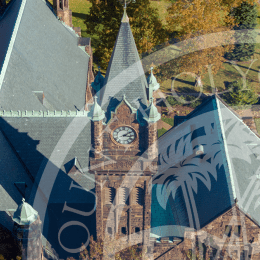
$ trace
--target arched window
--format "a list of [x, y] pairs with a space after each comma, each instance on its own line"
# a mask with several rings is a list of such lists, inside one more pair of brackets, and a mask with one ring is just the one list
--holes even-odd
[[115, 188], [111, 187], [107, 187], [106, 189], [105, 187], [105, 204], [112, 204], [114, 203], [116, 191]]
[[142, 206], [144, 205], [144, 190], [142, 188], [138, 187], [137, 186], [134, 190], [134, 203]]
[[59, 5], [60, 9], [63, 9], [62, 4], [62, 0], [59, 0]]
[[124, 205], [129, 205], [129, 188], [125, 187], [123, 187], [119, 189], [119, 204]]

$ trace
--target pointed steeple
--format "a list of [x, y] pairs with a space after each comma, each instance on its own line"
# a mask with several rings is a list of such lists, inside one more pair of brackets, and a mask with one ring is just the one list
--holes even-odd
[[132, 106], [138, 108], [140, 104], [139, 105], [140, 100], [144, 105], [147, 105], [147, 97], [146, 92], [147, 84], [142, 65], [139, 56], [135, 43], [131, 30], [128, 17], [126, 11], [126, 6], [125, 8], [120, 27], [114, 47], [112, 55], [108, 66], [103, 88], [101, 92], [102, 106], [104, 110], [116, 107], [120, 101], [123, 94], [125, 94], [128, 101]]
[[153, 102], [154, 98], [152, 97], [150, 100], [150, 104], [147, 110], [146, 115], [145, 117], [144, 115], [144, 119], [149, 123], [154, 123], [158, 121], [161, 117], [161, 115], [158, 111]]
[[27, 203], [23, 197], [22, 203], [18, 206], [18, 207], [16, 211], [14, 212], [13, 219], [17, 224], [22, 225], [29, 225], [38, 219], [38, 212], [32, 208], [32, 206]]
[[88, 117], [91, 119], [89, 120], [95, 121], [99, 121], [103, 120], [105, 116], [104, 112], [99, 105], [97, 101], [97, 96], [95, 96], [94, 99], [94, 104], [91, 108], [90, 113], [89, 111]]

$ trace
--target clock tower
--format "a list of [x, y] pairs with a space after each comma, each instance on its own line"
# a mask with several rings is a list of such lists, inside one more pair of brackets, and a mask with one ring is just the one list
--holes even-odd
[[99, 96], [100, 100], [96, 98], [89, 114], [92, 124], [91, 130], [93, 150], [90, 155], [90, 170], [95, 174], [96, 210], [96, 226], [97, 238], [104, 240], [105, 238], [112, 237], [124, 241], [149, 245], [151, 210], [151, 178], [157, 168], [157, 149], [156, 145], [157, 135], [157, 122], [161, 117], [153, 103], [153, 97], [148, 103], [146, 92], [148, 87], [130, 27], [128, 18], [125, 11], [119, 31], [102, 89]]

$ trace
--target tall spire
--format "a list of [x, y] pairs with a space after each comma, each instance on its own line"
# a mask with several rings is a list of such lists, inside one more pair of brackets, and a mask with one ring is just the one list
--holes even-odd
[[140, 106], [140, 102], [147, 106], [147, 97], [146, 93], [147, 83], [143, 68], [141, 63], [134, 39], [130, 28], [129, 19], [126, 12], [126, 5], [125, 5], [120, 27], [114, 47], [112, 55], [108, 66], [104, 83], [104, 86], [101, 91], [102, 109], [104, 110], [116, 107], [120, 102], [124, 93], [126, 96], [126, 98], [133, 107], [137, 108]]

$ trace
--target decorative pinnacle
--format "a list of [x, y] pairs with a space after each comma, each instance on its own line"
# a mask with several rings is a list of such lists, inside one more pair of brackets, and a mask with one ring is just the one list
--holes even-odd
[[98, 68], [99, 72], [101, 68], [99, 65]]
[[150, 68], [152, 74], [152, 70], [155, 68], [152, 66]]
[[94, 103], [97, 103], [97, 96], [94, 96]]
[[125, 100], [126, 99], [126, 95], [124, 93], [123, 95], [123, 99]]
[[22, 200], [23, 204], [25, 202], [25, 198], [23, 198]]

